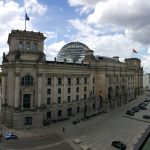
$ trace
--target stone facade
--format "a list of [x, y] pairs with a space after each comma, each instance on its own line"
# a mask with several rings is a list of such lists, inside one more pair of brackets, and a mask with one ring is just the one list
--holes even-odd
[[114, 108], [119, 105], [120, 106], [135, 98], [138, 95], [142, 94], [143, 88], [143, 70], [140, 63], [141, 61], [136, 58], [125, 59], [125, 62], [120, 62], [118, 57], [111, 58], [100, 56], [93, 56], [94, 51], [88, 49], [85, 53], [85, 57], [81, 63], [58, 62], [56, 59], [53, 61], [47, 61], [44, 54], [43, 49], [45, 37], [42, 33], [38, 32], [23, 31], [17, 30], [12, 30], [8, 37], [9, 51], [7, 55], [3, 54], [2, 71], [2, 121], [8, 126], [16, 128], [24, 128], [42, 126], [45, 121], [54, 121], [70, 117], [71, 115], [84, 114], [84, 117], [96, 113], [103, 111], [109, 108]]

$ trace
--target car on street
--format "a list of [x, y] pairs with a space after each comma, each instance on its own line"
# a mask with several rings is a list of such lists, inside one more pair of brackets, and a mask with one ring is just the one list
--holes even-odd
[[80, 119], [75, 119], [75, 121], [74, 119], [72, 123], [75, 124], [80, 123]]
[[147, 110], [146, 106], [142, 105], [138, 107], [142, 110]]
[[126, 114], [132, 116], [134, 116], [135, 112], [132, 110], [127, 110]]
[[18, 138], [16, 134], [12, 132], [7, 132], [4, 137], [6, 139], [17, 139]]
[[132, 107], [131, 111], [132, 110], [135, 112], [139, 112], [139, 108], [137, 107]]
[[112, 144], [113, 146], [119, 148], [117, 149], [125, 150], [126, 148], [126, 146], [123, 142], [119, 141], [113, 141]]
[[143, 118], [148, 119], [150, 119], [150, 115], [143, 115]]

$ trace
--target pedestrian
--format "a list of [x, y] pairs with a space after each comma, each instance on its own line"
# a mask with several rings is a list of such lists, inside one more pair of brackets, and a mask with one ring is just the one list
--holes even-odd
[[63, 134], [65, 132], [65, 128], [63, 126]]

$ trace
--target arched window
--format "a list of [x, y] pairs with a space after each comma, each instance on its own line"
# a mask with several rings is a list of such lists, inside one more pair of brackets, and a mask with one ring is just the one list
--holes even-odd
[[29, 86], [33, 85], [33, 77], [29, 75], [27, 75], [21, 78], [21, 85], [25, 86]]
[[33, 43], [32, 48], [33, 50], [37, 50], [37, 43]]
[[29, 50], [30, 48], [30, 42], [27, 42], [26, 45], [26, 49]]
[[18, 49], [23, 49], [23, 43], [24, 42], [20, 41], [18, 47], [20, 48]]

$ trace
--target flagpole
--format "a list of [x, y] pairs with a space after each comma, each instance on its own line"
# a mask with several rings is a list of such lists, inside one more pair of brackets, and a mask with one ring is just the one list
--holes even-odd
[[26, 17], [25, 19], [25, 32], [26, 30]]
[[25, 22], [25, 32], [26, 30], [26, 9], [25, 12], [25, 18], [24, 16]]
[[27, 14], [25, 10], [25, 32], [26, 30], [26, 21], [29, 21], [30, 19]]

